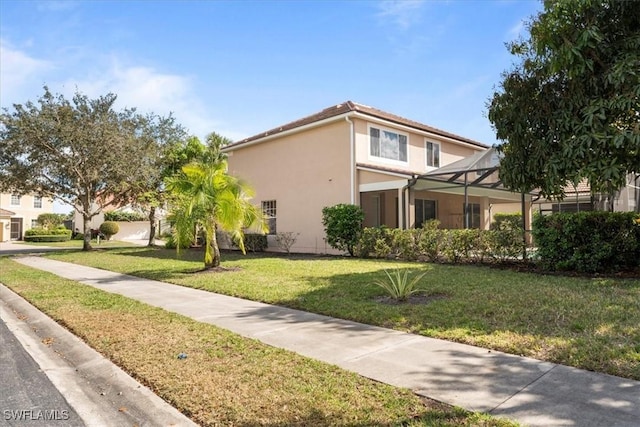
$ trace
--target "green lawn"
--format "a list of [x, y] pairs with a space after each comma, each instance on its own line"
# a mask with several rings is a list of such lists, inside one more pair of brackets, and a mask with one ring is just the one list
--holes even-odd
[[[599, 372], [640, 380], [640, 281], [605, 278], [578, 278], [539, 275], [484, 267], [410, 263], [342, 258], [294, 257], [229, 253], [223, 253], [223, 266], [240, 270], [220, 273], [194, 273], [202, 267], [202, 252], [185, 251], [180, 259], [173, 250], [138, 248], [108, 249], [86, 253], [73, 251], [48, 255], [57, 259], [164, 281], [357, 321], [475, 345]], [[375, 300], [385, 292], [372, 283], [383, 276], [383, 269], [410, 268], [417, 272], [428, 271], [421, 284], [426, 293], [436, 297], [426, 304], [388, 305]]]
[[[509, 421], [469, 412], [427, 399], [420, 398], [409, 391], [379, 383], [330, 365], [248, 339], [208, 324], [201, 323], [121, 296], [109, 293], [18, 264], [6, 257], [0, 257], [1, 281], [73, 332], [199, 424], [205, 426], [231, 425], [308, 426], [467, 426], [505, 427], [518, 425]], [[139, 260], [143, 265], [152, 260], [144, 255], [145, 249], [129, 249], [128, 255], [118, 254], [116, 250], [90, 253], [86, 261], [122, 259]], [[155, 259], [168, 268], [175, 262]], [[183, 352], [188, 356], [181, 360], [177, 356]], [[167, 254], [162, 251], [153, 251], [155, 255]]]

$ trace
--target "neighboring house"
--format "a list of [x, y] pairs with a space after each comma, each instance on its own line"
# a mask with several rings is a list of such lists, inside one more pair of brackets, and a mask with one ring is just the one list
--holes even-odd
[[640, 212], [640, 174], [628, 174], [626, 178], [626, 183], [624, 187], [617, 191], [614, 195], [592, 194], [589, 184], [585, 179], [576, 185], [570, 185], [565, 188], [566, 196], [562, 201], [542, 199], [538, 200], [535, 207], [542, 213], [561, 212], [574, 212], [598, 210], [621, 211], [631, 211]]
[[0, 241], [17, 240], [23, 240], [24, 232], [29, 229], [37, 226], [37, 219], [40, 214], [47, 213], [53, 213], [53, 200], [34, 195], [22, 195], [7, 193], [0, 193]]
[[482, 143], [363, 105], [347, 101], [285, 125], [234, 143], [222, 149], [228, 156], [229, 173], [247, 180], [256, 192], [255, 198], [270, 218], [270, 234], [281, 232], [300, 233], [293, 250], [300, 252], [324, 253], [333, 252], [326, 243], [321, 209], [341, 203], [361, 205], [365, 213], [365, 226], [385, 226], [403, 228], [419, 227], [428, 219], [439, 219], [442, 228], [488, 228], [494, 212], [530, 212], [531, 195], [520, 195], [504, 190], [497, 178], [498, 153]]

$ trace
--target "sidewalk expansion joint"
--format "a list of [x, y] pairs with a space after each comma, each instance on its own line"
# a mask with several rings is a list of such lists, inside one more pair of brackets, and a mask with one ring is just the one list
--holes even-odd
[[411, 334], [407, 334], [407, 338], [401, 341], [396, 342], [377, 349], [375, 350], [360, 354], [347, 359], [342, 360], [344, 363], [353, 362], [366, 357], [381, 353], [390, 349], [392, 349], [411, 342], [412, 341], [417, 341], [424, 337], [416, 336], [412, 336]]
[[532, 380], [527, 384], [522, 387], [497, 405], [488, 411], [486, 412], [490, 414], [497, 409], [521, 393], [532, 385], [537, 382], [557, 368], [558, 366], [557, 364], [553, 364], [551, 368], [545, 371], [540, 375]]

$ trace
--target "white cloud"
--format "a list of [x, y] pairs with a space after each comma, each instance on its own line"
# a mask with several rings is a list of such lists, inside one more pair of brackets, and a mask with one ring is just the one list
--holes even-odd
[[202, 138], [210, 132], [215, 130], [220, 133], [220, 122], [210, 117], [205, 107], [195, 94], [192, 78], [185, 76], [160, 72], [150, 67], [132, 65], [130, 66], [123, 65], [116, 59], [111, 59], [111, 65], [98, 76], [93, 75], [81, 80], [73, 79], [68, 79], [63, 85], [66, 91], [79, 91], [90, 97], [96, 97], [111, 92], [118, 96], [117, 104], [122, 107], [135, 108], [141, 112], [151, 112], [162, 115], [173, 113], [179, 123], [183, 125], [192, 133]]
[[83, 48], [76, 49], [72, 55], [57, 55], [49, 60], [36, 58], [28, 54], [26, 50], [16, 49], [7, 39], [0, 39], [0, 81], [1, 107], [9, 108], [13, 103], [23, 103], [29, 100], [36, 101], [42, 93], [42, 86], [46, 84], [53, 93], [61, 93], [66, 97], [71, 98], [76, 90], [92, 98], [104, 95], [110, 92], [118, 95], [117, 108], [134, 108], [143, 113], [150, 112], [161, 115], [172, 113], [178, 122], [187, 128], [189, 132], [203, 139], [209, 133], [214, 131], [235, 140], [247, 137], [241, 130], [228, 129], [219, 119], [214, 118], [199, 95], [195, 78], [191, 76], [169, 73], [121, 59], [121, 55], [115, 54], [110, 55], [97, 54]]
[[[44, 74], [54, 68], [52, 63], [42, 59], [38, 59], [30, 56], [25, 52], [17, 49], [4, 39], [0, 39], [0, 80], [0, 91], [2, 94], [2, 105], [6, 107], [5, 101], [11, 100], [11, 102], [22, 102], [19, 96], [25, 86], [30, 86], [34, 80], [41, 79]], [[39, 85], [44, 82], [38, 82]]]
[[403, 30], [407, 30], [415, 24], [419, 23], [421, 17], [419, 13], [425, 3], [424, 0], [384, 0], [378, 4], [379, 13], [376, 15], [385, 22], [389, 20], [394, 24], [398, 26]]

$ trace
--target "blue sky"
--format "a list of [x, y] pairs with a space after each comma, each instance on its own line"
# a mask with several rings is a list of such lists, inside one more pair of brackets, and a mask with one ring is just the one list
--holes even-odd
[[62, 1], [0, 0], [0, 105], [4, 108], [40, 97], [43, 84], [68, 97], [77, 89], [93, 98], [111, 92], [118, 95], [118, 107], [132, 107], [164, 115], [173, 112], [179, 122], [200, 138], [213, 130], [236, 141], [302, 117], [349, 99], [492, 145], [497, 141], [486, 116], [486, 102], [500, 80], [500, 73], [511, 67], [512, 59], [503, 44], [527, 33], [522, 23], [542, 9], [542, 3], [533, 0], [367, 1]]

